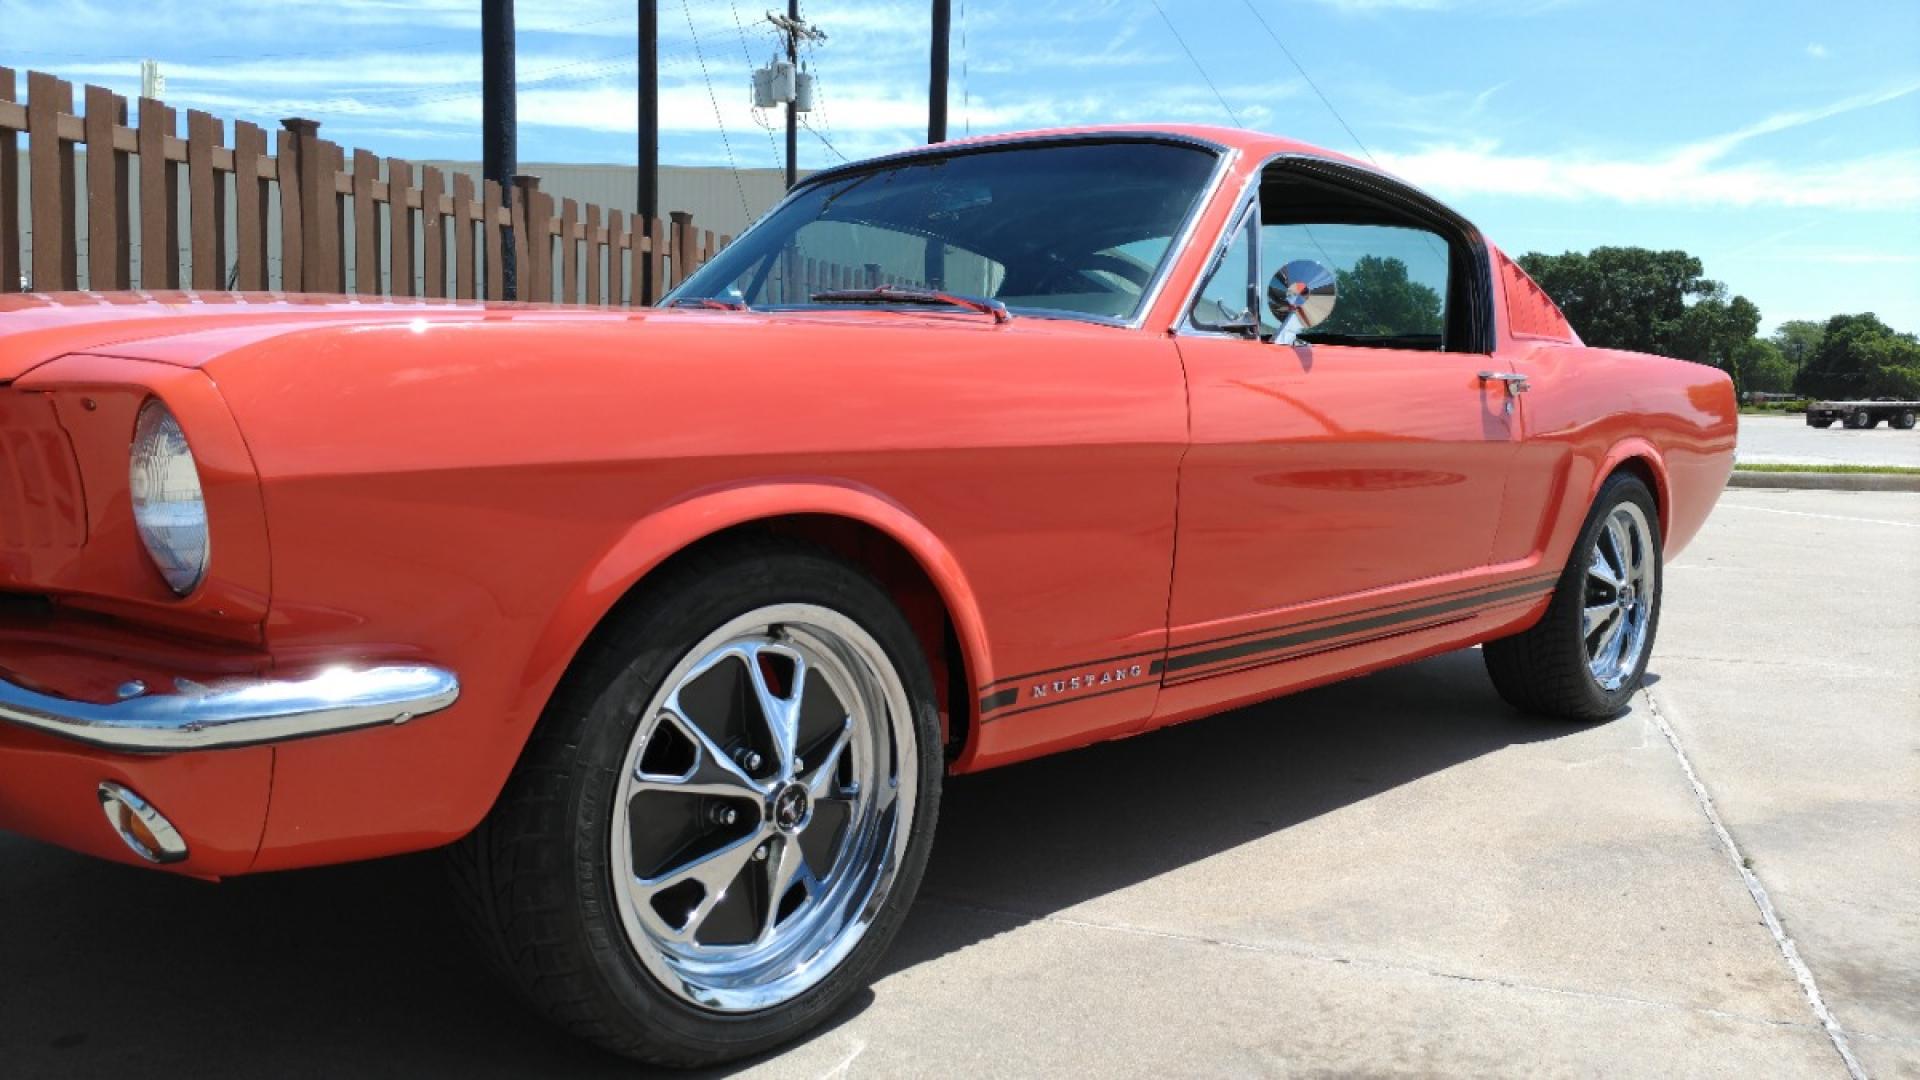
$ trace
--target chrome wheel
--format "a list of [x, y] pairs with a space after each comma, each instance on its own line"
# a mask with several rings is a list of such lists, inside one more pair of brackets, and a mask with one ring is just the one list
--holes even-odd
[[1590, 673], [1602, 691], [1615, 691], [1636, 671], [1646, 645], [1657, 585], [1652, 533], [1643, 509], [1633, 502], [1622, 502], [1609, 513], [1596, 537], [1587, 574], [1581, 626]]
[[900, 868], [915, 807], [917, 748], [911, 701], [883, 648], [860, 624], [832, 610], [810, 604], [768, 606], [728, 622], [687, 652], [640, 715], [619, 783], [610, 833], [614, 893], [630, 945], [646, 969], [669, 991], [690, 1004], [721, 1012], [750, 1012], [784, 1004], [820, 982], [853, 950], [878, 914]]

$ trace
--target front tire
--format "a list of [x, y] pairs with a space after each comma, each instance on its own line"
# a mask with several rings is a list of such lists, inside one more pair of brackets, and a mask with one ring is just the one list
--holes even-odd
[[1916, 427], [1916, 413], [1912, 410], [1904, 410], [1889, 422], [1892, 427], [1902, 430], [1910, 430]]
[[1863, 410], [1848, 414], [1845, 423], [1846, 427], [1857, 430], [1864, 430], [1874, 427], [1877, 423], [1876, 419]]
[[932, 678], [911, 629], [884, 592], [865, 575], [813, 549], [766, 541], [689, 557], [612, 615], [568, 672], [493, 812], [453, 853], [453, 868], [475, 928], [497, 963], [535, 1007], [571, 1032], [631, 1059], [674, 1067], [710, 1066], [770, 1049], [815, 1027], [865, 985], [909, 908], [927, 862], [944, 767]]
[[1826, 429], [1831, 427], [1833, 423], [1833, 419], [1818, 419], [1810, 422], [1810, 426], [1819, 429]]
[[1483, 645], [1484, 660], [1496, 689], [1507, 702], [1527, 712], [1581, 722], [1605, 721], [1621, 712], [1641, 684], [1657, 628], [1663, 582], [1659, 520], [1655, 500], [1644, 482], [1629, 473], [1615, 474], [1603, 485], [1542, 619], [1527, 631]]

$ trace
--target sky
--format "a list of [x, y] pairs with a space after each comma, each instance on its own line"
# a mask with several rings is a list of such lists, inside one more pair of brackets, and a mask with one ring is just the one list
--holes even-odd
[[[1368, 158], [1444, 199], [1510, 252], [1583, 250], [1603, 244], [1685, 249], [1703, 259], [1707, 275], [1759, 304], [1768, 328], [1784, 320], [1872, 310], [1899, 329], [1920, 332], [1920, 0], [1831, 0], [1815, 10], [1777, 0], [953, 0], [951, 135], [1081, 123], [1175, 121], [1246, 125]], [[0, 63], [137, 93], [139, 59], [161, 61], [168, 103], [267, 124], [301, 114], [341, 144], [405, 158], [479, 158], [479, 15], [473, 0], [0, 0]], [[636, 5], [630, 0], [519, 0], [520, 161], [634, 163]], [[819, 105], [801, 132], [800, 165], [815, 168], [924, 141], [930, 5], [923, 0], [812, 0], [802, 14], [828, 34], [804, 56], [819, 81]], [[662, 0], [659, 6], [662, 161], [764, 168], [781, 163], [780, 114], [750, 107], [749, 74], [778, 48], [763, 0]]]

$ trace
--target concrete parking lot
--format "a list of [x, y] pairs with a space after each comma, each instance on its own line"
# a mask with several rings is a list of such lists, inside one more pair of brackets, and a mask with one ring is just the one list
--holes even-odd
[[[759, 1076], [1369, 1074], [1847, 1076], [1920, 1076], [1920, 556], [1920, 494], [1730, 491], [1699, 541], [1673, 567], [1650, 688], [1624, 717], [1591, 728], [1544, 724], [1513, 714], [1492, 694], [1475, 652], [1456, 654], [1165, 732], [953, 782], [924, 893], [879, 982], [828, 1029], [749, 1068]], [[486, 978], [460, 938], [430, 857], [205, 885], [93, 862], [0, 835], [0, 1073], [12, 1075], [616, 1075], [630, 1070], [545, 1029]]]
[[1901, 431], [1883, 425], [1866, 431], [1835, 427], [1823, 430], [1807, 426], [1801, 415], [1781, 416], [1741, 415], [1737, 458], [1741, 463], [1762, 464], [1866, 465], [1920, 467], [1920, 429]]

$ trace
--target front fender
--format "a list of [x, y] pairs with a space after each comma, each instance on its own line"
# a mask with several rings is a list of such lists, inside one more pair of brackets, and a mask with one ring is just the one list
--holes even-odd
[[733, 527], [765, 519], [794, 515], [822, 515], [854, 520], [879, 530], [906, 548], [934, 584], [952, 620], [974, 684], [986, 685], [994, 679], [987, 635], [974, 592], [952, 551], [907, 509], [875, 489], [851, 483], [816, 479], [746, 481], [690, 494], [638, 521], [584, 571], [556, 606], [535, 646], [520, 684], [525, 695], [513, 710], [515, 716], [537, 716], [582, 645], [615, 605], [649, 574], [673, 555], [706, 538]]

